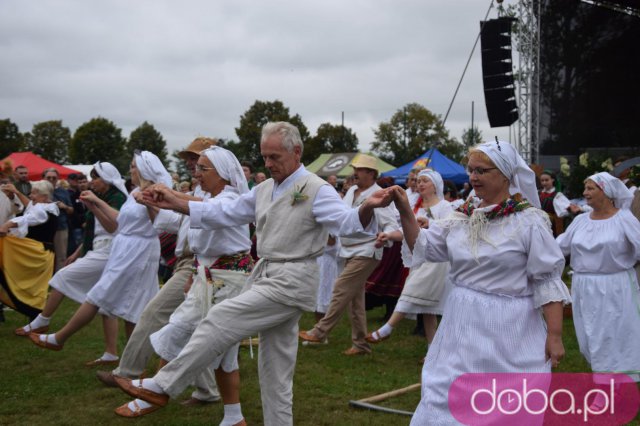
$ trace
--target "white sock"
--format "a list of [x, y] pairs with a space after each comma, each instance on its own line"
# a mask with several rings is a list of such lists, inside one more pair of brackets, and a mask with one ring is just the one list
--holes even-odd
[[[153, 378], [146, 378], [142, 380], [142, 388], [146, 389], [159, 394], [165, 394], [164, 390], [157, 384]], [[140, 387], [140, 380], [132, 380], [132, 385], [136, 387]]]
[[43, 314], [39, 314], [32, 322], [27, 325], [33, 330], [34, 329], [49, 325], [50, 321], [51, 318], [48, 318], [41, 315]]
[[153, 406], [151, 404], [141, 399], [137, 399], [128, 403], [128, 407], [131, 411], [135, 412], [136, 411], [136, 407], [134, 404], [134, 401], [140, 409], [145, 409]]
[[243, 420], [243, 416], [241, 410], [241, 406], [240, 402], [235, 404], [228, 404], [224, 405], [224, 417], [219, 426], [231, 426]]
[[392, 332], [393, 331], [393, 327], [388, 323], [387, 323], [383, 325], [378, 331], [379, 336], [382, 338], [389, 336]]
[[49, 335], [41, 334], [40, 337], [40, 341], [45, 342], [51, 343], [55, 345], [57, 345], [59, 344], [55, 337], [55, 333], [53, 334], [47, 334]]
[[120, 358], [116, 355], [106, 352], [104, 352], [102, 356], [99, 359], [106, 361], [114, 361], [119, 359]]

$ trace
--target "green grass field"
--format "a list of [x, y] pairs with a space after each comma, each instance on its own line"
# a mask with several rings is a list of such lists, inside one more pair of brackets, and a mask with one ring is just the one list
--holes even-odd
[[[0, 425], [117, 425], [121, 424], [156, 425], [217, 425], [223, 417], [222, 404], [191, 408], [182, 407], [177, 401], [190, 397], [190, 390], [161, 410], [139, 419], [123, 419], [113, 413], [113, 409], [131, 399], [118, 389], [104, 387], [95, 377], [95, 369], [84, 367], [84, 362], [98, 357], [103, 351], [101, 321], [96, 320], [68, 341], [62, 352], [52, 352], [37, 348], [25, 338], [14, 336], [13, 329], [26, 323], [25, 317], [12, 311], [5, 311], [6, 322], [0, 325]], [[351, 345], [348, 319], [343, 319], [331, 335], [329, 345], [299, 348], [294, 387], [294, 420], [296, 425], [401, 425], [410, 423], [408, 416], [357, 409], [349, 406], [349, 401], [368, 397], [419, 383], [421, 368], [418, 361], [425, 355], [425, 344], [422, 338], [412, 335], [415, 321], [405, 320], [396, 330], [391, 339], [375, 347], [372, 356], [348, 357], [340, 353]], [[241, 395], [242, 409], [248, 424], [263, 424], [257, 372], [257, 347], [252, 360], [247, 347], [241, 347], [240, 359], [242, 386]], [[567, 355], [558, 372], [589, 372], [588, 365], [579, 353], [571, 320], [565, 320], [564, 341]], [[419, 390], [385, 401], [382, 405], [400, 410], [413, 411], [420, 398]], [[57, 329], [70, 317], [78, 305], [65, 301], [52, 321], [52, 330]], [[368, 311], [369, 330], [382, 324], [383, 309]], [[315, 323], [312, 314], [305, 314], [301, 322], [301, 329], [309, 329]], [[120, 337], [120, 351], [124, 346], [124, 337]], [[156, 364], [154, 359], [149, 365], [152, 371]], [[639, 415], [633, 424], [640, 424]]]

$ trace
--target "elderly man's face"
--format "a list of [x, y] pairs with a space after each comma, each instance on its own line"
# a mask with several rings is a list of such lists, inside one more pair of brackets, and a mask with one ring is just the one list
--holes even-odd
[[286, 150], [282, 143], [281, 136], [273, 134], [261, 143], [261, 153], [265, 163], [265, 167], [270, 171], [271, 176], [276, 182], [280, 183], [297, 170], [300, 165], [301, 149], [299, 146], [295, 146], [292, 152]]

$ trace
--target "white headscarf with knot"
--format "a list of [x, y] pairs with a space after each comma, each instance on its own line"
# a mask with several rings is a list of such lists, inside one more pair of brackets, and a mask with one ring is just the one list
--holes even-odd
[[128, 195], [128, 192], [125, 185], [125, 181], [122, 179], [121, 175], [115, 166], [108, 162], [96, 162], [93, 167], [95, 171], [102, 180], [112, 185], [122, 192], [125, 196]]
[[532, 205], [537, 208], [541, 207], [534, 173], [512, 145], [506, 142], [496, 140], [479, 145], [475, 148], [486, 154], [492, 161], [500, 171], [509, 181], [510, 185], [509, 190], [511, 196], [518, 193]]
[[221, 178], [230, 182], [231, 186], [237, 189], [240, 195], [249, 191], [248, 185], [242, 167], [234, 154], [230, 151], [218, 146], [213, 146], [201, 152], [201, 155], [206, 156], [213, 165], [216, 171]]
[[633, 196], [624, 183], [619, 179], [606, 172], [600, 172], [588, 177], [587, 180], [592, 180], [604, 193], [607, 197], [613, 200], [615, 208], [629, 208], [632, 200]]
[[442, 177], [437, 171], [430, 169], [422, 169], [418, 174], [418, 178], [421, 176], [425, 176], [429, 178], [433, 183], [436, 190], [436, 195], [439, 200], [442, 200], [444, 197], [443, 189], [444, 191], [444, 185]]
[[170, 188], [173, 186], [173, 181], [170, 175], [158, 157], [154, 154], [148, 151], [141, 151], [134, 154], [136, 162], [136, 166], [144, 179], [156, 183], [161, 183]]

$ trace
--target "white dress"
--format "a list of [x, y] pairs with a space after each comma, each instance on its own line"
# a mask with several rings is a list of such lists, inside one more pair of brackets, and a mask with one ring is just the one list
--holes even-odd
[[338, 256], [340, 249], [340, 239], [336, 237], [334, 245], [326, 245], [322, 256], [318, 257], [317, 261], [319, 268], [319, 284], [317, 293], [316, 312], [322, 313], [326, 313], [330, 304], [333, 291], [334, 284], [342, 268], [342, 262], [340, 262]]
[[571, 289], [573, 301], [572, 309], [577, 338], [581, 351], [595, 372], [620, 372], [629, 374], [635, 381], [640, 381], [640, 292], [634, 268], [634, 264], [640, 260], [640, 223], [629, 210], [621, 209], [613, 217], [602, 220], [592, 220], [588, 212], [577, 216], [565, 232], [556, 238], [565, 255], [571, 255], [571, 265], [573, 272]]
[[413, 268], [424, 261], [437, 262], [449, 261], [451, 265], [450, 277], [453, 287], [445, 302], [443, 317], [427, 355], [422, 372], [422, 397], [411, 421], [412, 425], [439, 424], [459, 424], [449, 410], [448, 392], [452, 382], [462, 374], [488, 372], [550, 372], [551, 366], [545, 359], [546, 328], [540, 306], [553, 301], [570, 302], [569, 292], [560, 277], [564, 266], [564, 258], [552, 235], [546, 214], [534, 208], [483, 223], [475, 221], [484, 210], [490, 210], [493, 206], [475, 211], [471, 219], [460, 212], [453, 213], [447, 222], [433, 224], [428, 230], [421, 230], [413, 251]]
[[[414, 268], [411, 268], [394, 311], [409, 314], [433, 314], [442, 315], [446, 295], [447, 279], [450, 266], [448, 262], [425, 262]], [[421, 207], [416, 213], [416, 217], [427, 217], [431, 222], [448, 217], [453, 211], [450, 203], [445, 200], [441, 200], [427, 211]], [[405, 260], [405, 265], [409, 266], [410, 258]]]
[[[160, 243], [158, 235], [151, 222], [146, 207], [137, 203], [131, 194], [126, 201], [120, 210], [117, 219], [118, 225], [117, 234], [112, 241], [111, 254], [103, 273], [99, 280], [87, 295], [87, 302], [97, 306], [104, 312], [112, 316], [116, 316], [132, 323], [137, 323], [145, 306], [157, 293], [159, 288], [158, 271], [160, 252]], [[134, 188], [132, 194], [139, 190]]]

